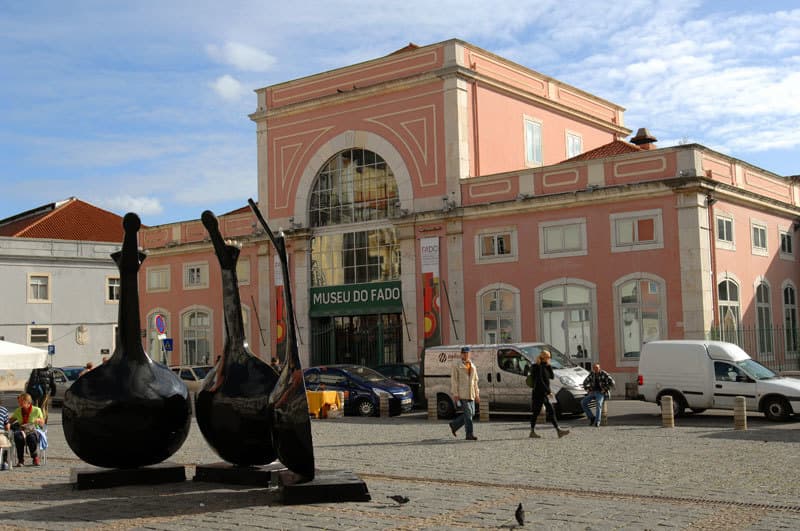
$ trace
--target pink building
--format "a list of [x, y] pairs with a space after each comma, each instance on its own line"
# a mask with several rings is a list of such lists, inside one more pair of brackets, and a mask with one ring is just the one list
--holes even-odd
[[[634, 381], [641, 343], [651, 339], [718, 336], [750, 345], [751, 354], [784, 366], [798, 363], [796, 289], [800, 282], [794, 238], [800, 215], [798, 179], [779, 176], [695, 144], [658, 149], [645, 129], [629, 142], [621, 107], [456, 39], [424, 47], [411, 45], [385, 57], [260, 89], [253, 119], [257, 129], [259, 206], [273, 229], [283, 228], [288, 244], [301, 358], [308, 365], [338, 362], [367, 364], [417, 360], [427, 344], [546, 341], [584, 363], [599, 361], [621, 383]], [[142, 243], [150, 250], [146, 275], [167, 275], [142, 296], [143, 314], [166, 313], [176, 345], [173, 362], [197, 362], [192, 337], [205, 335], [210, 357], [222, 347], [223, 334], [218, 265], [199, 221], [145, 230]], [[250, 274], [242, 291], [252, 350], [266, 357], [285, 348], [282, 288], [273, 250], [245, 211], [223, 216], [222, 234], [241, 239]], [[207, 288], [186, 286], [195, 265], [208, 273]], [[760, 330], [751, 336], [743, 330], [754, 325]]]

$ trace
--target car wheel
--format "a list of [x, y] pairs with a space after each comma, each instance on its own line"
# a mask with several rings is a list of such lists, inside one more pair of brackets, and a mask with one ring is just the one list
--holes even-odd
[[691, 408], [692, 413], [696, 414], [700, 414], [706, 411], [706, 408]]
[[769, 398], [764, 405], [763, 411], [766, 417], [767, 418], [772, 421], [784, 421], [788, 420], [791, 414], [791, 407], [784, 398]]
[[452, 402], [448, 396], [444, 395], [439, 395], [437, 398], [437, 417], [440, 419], [450, 419], [454, 417], [455, 413], [455, 408]]
[[373, 416], [376, 410], [374, 404], [368, 398], [363, 398], [358, 401], [356, 406], [359, 415], [367, 417]]

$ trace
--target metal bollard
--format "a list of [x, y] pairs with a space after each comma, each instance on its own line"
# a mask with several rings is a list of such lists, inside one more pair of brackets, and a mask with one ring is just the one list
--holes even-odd
[[379, 406], [380, 412], [379, 410], [380, 417], [389, 417], [389, 400], [387, 396], [381, 395], [379, 398]]
[[490, 414], [489, 404], [488, 400], [486, 401], [481, 401], [479, 405], [479, 420], [482, 422], [489, 422], [489, 412]]
[[674, 428], [673, 397], [669, 395], [661, 396], [662, 425], [662, 427], [669, 428]]
[[603, 402], [601, 410], [601, 420], [600, 425], [603, 426], [607, 426], [608, 419], [607, 417], [608, 411], [607, 407], [608, 401], [607, 399], [603, 401]]
[[746, 399], [742, 396], [736, 396], [734, 404], [734, 430], [747, 431], [747, 422]]

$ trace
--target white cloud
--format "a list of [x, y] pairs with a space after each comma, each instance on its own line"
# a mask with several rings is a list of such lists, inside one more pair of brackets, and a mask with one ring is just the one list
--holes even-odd
[[154, 215], [161, 214], [164, 210], [159, 199], [154, 197], [140, 196], [123, 195], [101, 199], [97, 199], [97, 205], [115, 212], [134, 212], [141, 216]]
[[235, 101], [240, 99], [244, 95], [245, 91], [241, 82], [231, 76], [226, 74], [218, 78], [210, 84], [211, 88], [222, 98], [227, 101]]
[[211, 58], [223, 64], [229, 65], [243, 71], [258, 72], [263, 72], [267, 71], [275, 65], [276, 58], [256, 48], [240, 43], [230, 41], [221, 46], [211, 44], [206, 46], [206, 51]]

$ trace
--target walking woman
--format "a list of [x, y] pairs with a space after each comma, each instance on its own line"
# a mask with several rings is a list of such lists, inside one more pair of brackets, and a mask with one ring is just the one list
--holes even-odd
[[553, 395], [550, 386], [550, 382], [554, 377], [553, 369], [550, 363], [551, 353], [546, 350], [542, 350], [532, 368], [532, 379], [533, 383], [532, 392], [532, 407], [530, 425], [531, 425], [530, 438], [542, 438], [535, 432], [536, 422], [537, 418], [542, 407], [544, 405], [552, 423], [557, 432], [559, 438], [568, 434], [569, 430], [560, 428], [557, 422], [556, 414], [552, 405], [549, 399]]

